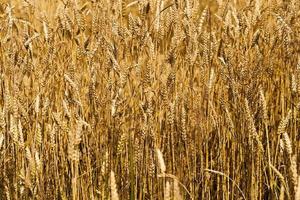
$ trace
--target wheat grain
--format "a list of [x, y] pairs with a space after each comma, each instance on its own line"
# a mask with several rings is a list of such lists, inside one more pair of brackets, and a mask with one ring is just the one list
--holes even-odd
[[159, 166], [160, 170], [161, 173], [165, 173], [166, 172], [166, 168], [165, 163], [164, 161], [162, 151], [161, 153], [160, 149], [156, 149], [156, 152]]
[[270, 0], [239, 1], [219, 0], [215, 1], [171, 0], [111, 0], [13, 1], [0, 1], [0, 178], [0, 199], [187, 199], [299, 199], [299, 126], [300, 63], [299, 50], [299, 2], [295, 0], [288, 1]]
[[113, 171], [112, 170], [110, 174], [111, 190], [111, 199], [114, 200], [119, 200], [119, 196], [118, 195], [116, 182], [115, 177], [115, 175]]

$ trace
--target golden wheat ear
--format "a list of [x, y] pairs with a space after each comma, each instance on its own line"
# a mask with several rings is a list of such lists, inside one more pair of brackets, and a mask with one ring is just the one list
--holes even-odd
[[111, 170], [110, 176], [111, 192], [111, 199], [114, 200], [119, 200], [119, 198], [117, 188], [115, 177], [115, 173], [112, 171]]

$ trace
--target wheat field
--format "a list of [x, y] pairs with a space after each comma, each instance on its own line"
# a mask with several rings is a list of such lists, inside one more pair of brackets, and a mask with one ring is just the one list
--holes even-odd
[[88, 199], [95, 200], [300, 200], [300, 74], [300, 2], [295, 0], [69, 0], [0, 0], [0, 199], [67, 200]]

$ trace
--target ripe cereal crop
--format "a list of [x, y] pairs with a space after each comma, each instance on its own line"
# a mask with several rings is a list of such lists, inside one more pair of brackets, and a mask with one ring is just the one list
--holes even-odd
[[66, 0], [0, 0], [0, 199], [15, 200], [69, 200], [279, 200], [300, 200], [300, 14], [300, 1], [295, 0]]

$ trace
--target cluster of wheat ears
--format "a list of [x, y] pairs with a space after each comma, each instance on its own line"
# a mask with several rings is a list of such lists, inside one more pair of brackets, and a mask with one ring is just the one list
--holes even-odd
[[296, 0], [130, 0], [1, 0], [0, 5], [0, 199], [67, 199], [154, 200], [213, 199], [252, 200], [261, 199], [300, 200], [300, 147], [300, 2]]

